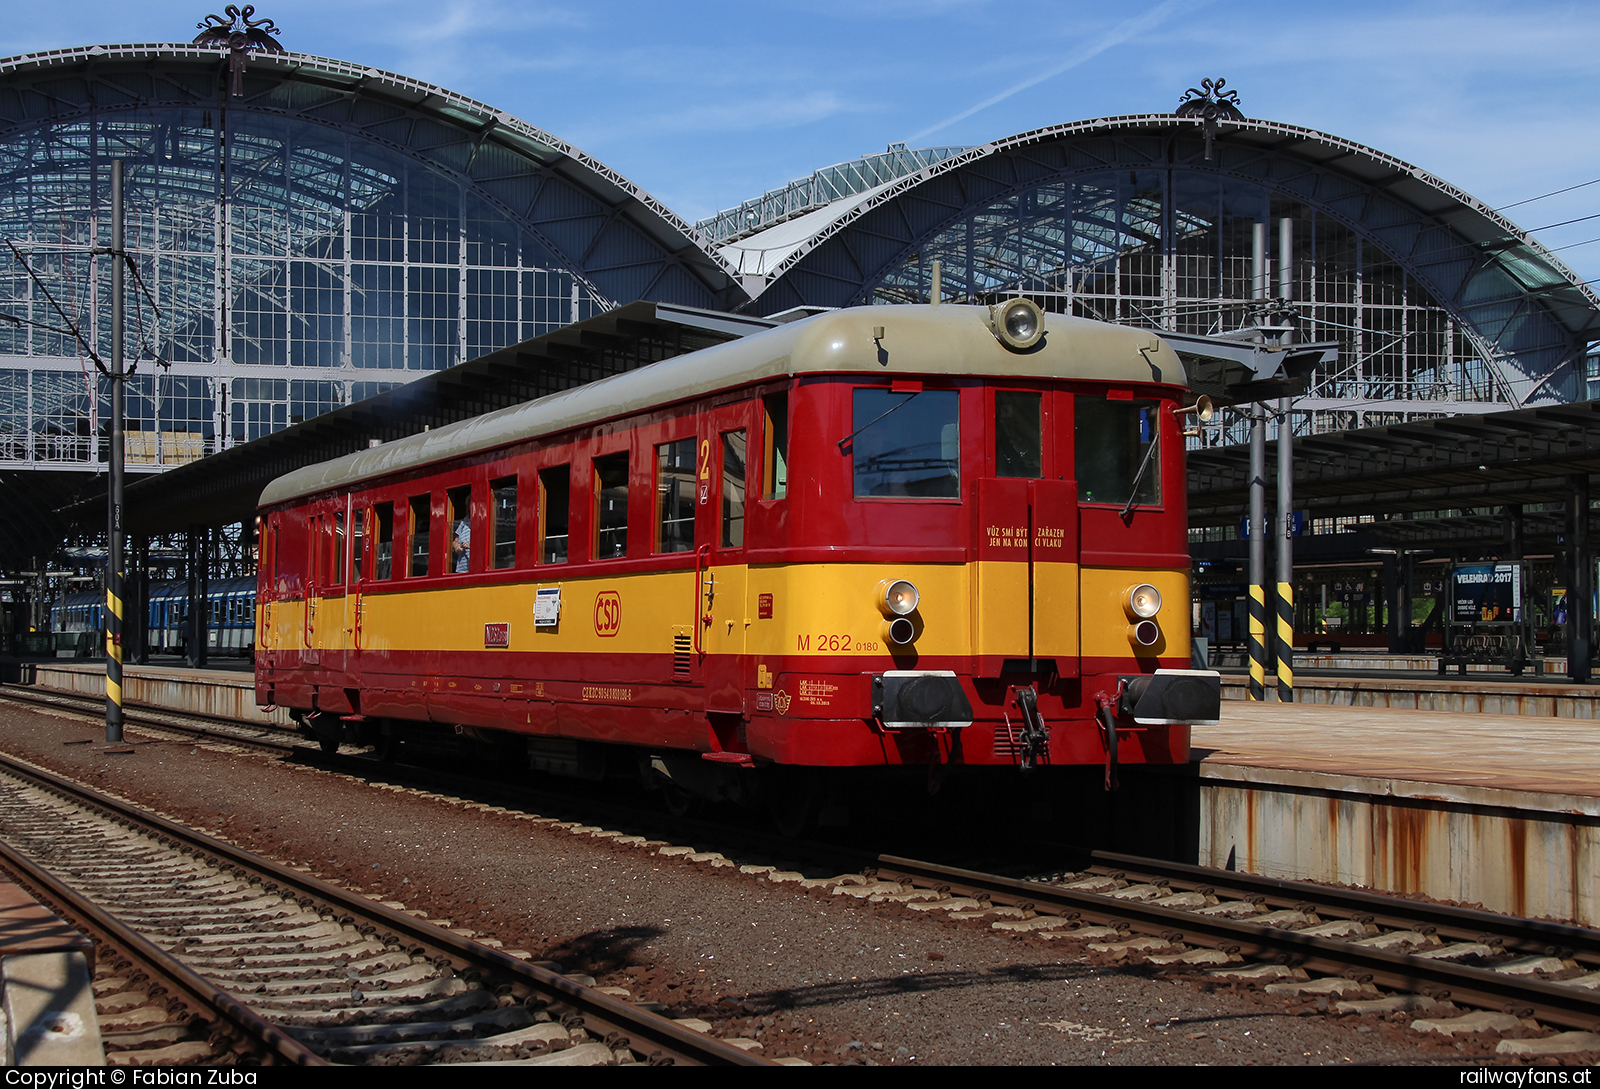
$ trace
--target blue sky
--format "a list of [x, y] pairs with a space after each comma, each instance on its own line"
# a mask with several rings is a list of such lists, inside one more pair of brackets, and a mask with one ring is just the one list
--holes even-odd
[[[428, 80], [506, 110], [598, 156], [692, 221], [821, 167], [905, 140], [916, 146], [977, 143], [1048, 124], [1116, 114], [1170, 110], [1201, 77], [1226, 77], [1247, 115], [1305, 125], [1370, 145], [1423, 167], [1497, 207], [1600, 178], [1600, 4], [1561, 2], [1405, 2], [1276, 3], [1245, 0], [1130, 0], [1126, 3], [920, 0], [778, 0], [764, 4], [447, 0], [257, 0], [258, 14], [276, 19], [287, 48], [354, 61]], [[0, 56], [85, 44], [189, 40], [198, 19], [221, 4], [66, 0], [52, 4], [13, 4], [0, 27]], [[1511, 218], [1530, 228], [1600, 213], [1600, 184], [1509, 210]], [[1600, 237], [1600, 218], [1538, 233], [1548, 246], [1564, 246]], [[1558, 251], [1583, 278], [1600, 277], [1599, 241]]]

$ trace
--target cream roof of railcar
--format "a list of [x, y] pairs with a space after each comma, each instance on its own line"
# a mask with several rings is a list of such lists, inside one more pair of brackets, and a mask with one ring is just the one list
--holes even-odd
[[[819, 373], [932, 374], [989, 377], [1088, 379], [1127, 383], [1186, 384], [1180, 359], [1154, 332], [1055, 314], [1045, 314], [1045, 335], [1032, 351], [1018, 352], [1006, 348], [988, 328], [988, 308], [946, 304], [860, 307], [828, 312], [521, 404], [291, 472], [269, 483], [258, 503], [263, 507], [339, 489], [428, 465], [492, 450], [528, 439], [642, 413], [723, 390], [744, 387], [777, 377]], [[881, 342], [873, 337], [877, 326], [885, 330]]]

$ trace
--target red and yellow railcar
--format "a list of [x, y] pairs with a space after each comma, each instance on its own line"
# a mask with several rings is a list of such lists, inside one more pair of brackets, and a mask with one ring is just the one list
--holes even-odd
[[826, 313], [595, 383], [294, 472], [270, 484], [260, 500], [257, 701], [292, 708], [327, 742], [386, 738], [433, 723], [503, 747], [542, 769], [594, 776], [626, 764], [681, 793], [753, 799], [774, 770], [929, 765], [1003, 767], [1187, 761], [1190, 723], [1217, 717], [1217, 675], [1188, 671], [1190, 619], [1183, 455], [1184, 369], [1155, 333], [1042, 313], [1019, 299], [1001, 307], [871, 307]]

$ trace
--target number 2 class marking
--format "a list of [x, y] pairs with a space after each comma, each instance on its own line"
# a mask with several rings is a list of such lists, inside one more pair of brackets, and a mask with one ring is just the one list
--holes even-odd
[[710, 453], [711, 445], [709, 439], [701, 439], [699, 454], [699, 466], [698, 479], [705, 481], [710, 479]]

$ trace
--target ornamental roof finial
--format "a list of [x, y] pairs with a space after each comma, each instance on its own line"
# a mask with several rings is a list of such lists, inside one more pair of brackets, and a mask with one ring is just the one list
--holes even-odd
[[243, 78], [249, 53], [253, 50], [282, 54], [286, 50], [274, 36], [280, 32], [271, 19], [252, 19], [255, 12], [253, 5], [245, 5], [242, 9], [234, 4], [224, 8], [225, 16], [209, 14], [197, 26], [201, 32], [193, 40], [194, 44], [225, 48], [229, 51], [230, 93], [233, 97], [243, 97]]
[[1220, 77], [1214, 80], [1208, 78], [1202, 79], [1200, 88], [1188, 88], [1175, 112], [1178, 117], [1197, 117], [1203, 121], [1205, 140], [1205, 157], [1209, 162], [1213, 157], [1213, 145], [1219, 120], [1241, 121], [1246, 119], [1239, 108], [1239, 98], [1236, 90], [1223, 91], [1226, 80]]

